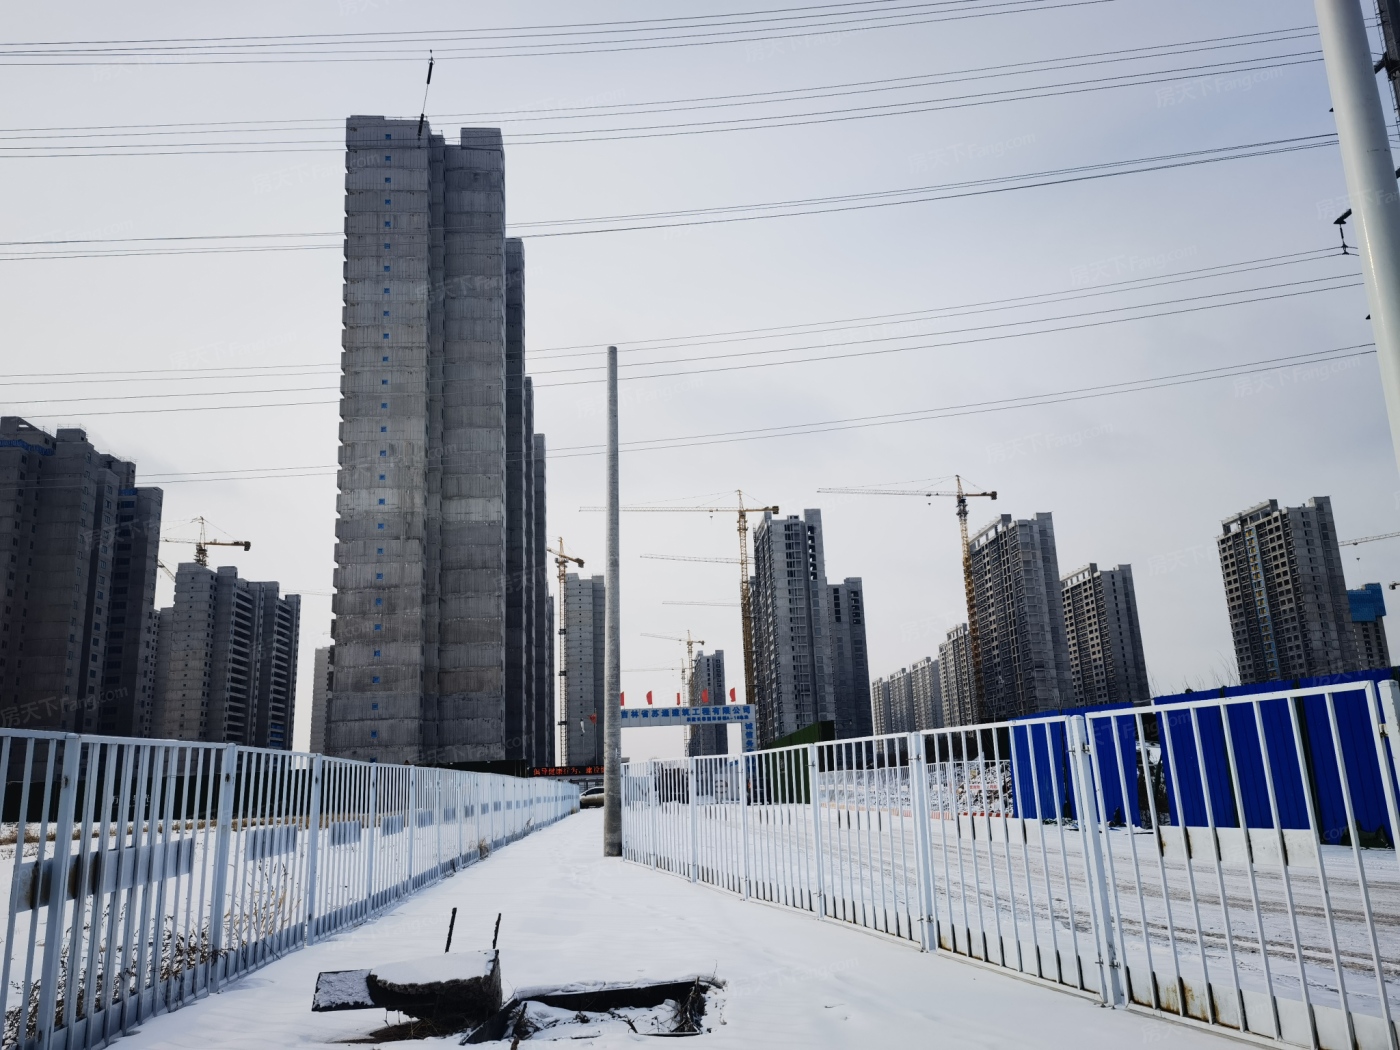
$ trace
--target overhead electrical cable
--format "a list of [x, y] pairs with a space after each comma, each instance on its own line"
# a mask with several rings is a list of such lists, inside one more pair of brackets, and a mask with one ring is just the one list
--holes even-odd
[[[428, 34], [398, 42], [386, 37], [370, 48], [347, 48], [332, 40], [321, 43], [310, 37], [291, 42], [261, 44], [233, 43], [174, 48], [147, 46], [143, 48], [100, 46], [81, 48], [63, 45], [14, 45], [0, 49], [0, 62], [20, 66], [203, 65], [336, 62], [421, 61], [422, 49], [430, 43], [440, 60], [455, 58], [521, 58], [646, 51], [826, 36], [1008, 15], [1100, 6], [1118, 0], [1006, 0], [976, 6], [956, 0], [951, 3], [908, 5], [927, 13], [837, 13], [817, 22], [812, 15], [786, 26], [768, 25], [732, 30], [693, 26], [644, 29], [629, 40], [564, 40], [536, 43], [479, 44], [461, 47], [446, 46], [455, 38], [445, 34]], [[478, 41], [491, 38], [487, 30], [463, 31], [458, 39]], [[930, 10], [937, 7], [952, 8], [942, 12]], [[679, 31], [700, 28], [700, 32]]]
[[[450, 124], [505, 119], [526, 122], [591, 119], [626, 114], [622, 111], [653, 113], [726, 108], [915, 89], [989, 78], [1022, 76], [1088, 66], [1146, 61], [1184, 54], [1254, 47], [1316, 37], [1316, 28], [1307, 26], [1162, 44], [974, 67], [937, 73], [752, 92], [625, 102], [436, 115], [433, 119]], [[343, 130], [346, 119], [338, 118], [298, 118], [256, 121], [191, 122], [143, 125], [102, 125], [0, 129], [0, 141], [129, 137], [156, 137], [187, 134], [193, 131], [208, 135], [241, 135], [279, 131]], [[1187, 69], [1193, 72], [1210, 66], [1200, 66]]]
[[[508, 226], [510, 235], [534, 238], [642, 231], [864, 210], [966, 198], [1004, 192], [1078, 183], [1122, 175], [1139, 174], [1309, 150], [1335, 145], [1336, 133], [1324, 133], [1211, 148], [956, 182], [809, 198], [519, 223]], [[101, 252], [44, 252], [32, 246], [26, 251], [0, 254], [0, 261], [23, 261], [33, 259], [112, 257], [151, 254], [213, 253], [249, 250], [287, 250], [280, 246], [257, 249], [215, 247], [184, 249], [117, 249]], [[317, 247], [329, 249], [343, 246], [340, 240]], [[327, 230], [325, 236], [344, 236]]]

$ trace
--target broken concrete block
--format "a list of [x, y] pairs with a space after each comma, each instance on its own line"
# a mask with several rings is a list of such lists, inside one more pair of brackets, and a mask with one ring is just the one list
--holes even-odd
[[328, 1012], [346, 1010], [370, 1009], [375, 1007], [368, 985], [369, 969], [323, 972], [318, 974], [312, 1009], [315, 1012]]

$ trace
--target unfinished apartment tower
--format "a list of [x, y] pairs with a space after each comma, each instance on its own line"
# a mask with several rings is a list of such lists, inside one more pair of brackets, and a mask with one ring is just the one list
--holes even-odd
[[351, 117], [347, 123], [346, 256], [335, 623], [334, 685], [327, 717], [327, 752], [382, 761], [518, 770], [540, 762], [548, 684], [537, 682], [539, 627], [548, 617], [540, 565], [544, 524], [542, 443], [533, 432], [533, 389], [524, 374], [524, 261], [522, 244], [504, 235], [504, 156], [499, 129], [463, 129], [453, 145], [416, 120]]

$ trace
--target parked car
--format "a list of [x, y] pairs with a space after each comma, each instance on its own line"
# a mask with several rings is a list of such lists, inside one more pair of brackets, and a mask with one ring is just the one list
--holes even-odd
[[589, 788], [582, 792], [579, 803], [581, 808], [587, 808], [602, 807], [604, 802], [605, 789], [601, 786], [596, 786]]

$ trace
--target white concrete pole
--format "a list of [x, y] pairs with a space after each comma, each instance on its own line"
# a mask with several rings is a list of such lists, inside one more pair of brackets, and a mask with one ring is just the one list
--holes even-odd
[[617, 347], [609, 346], [607, 353], [607, 447], [606, 460], [607, 482], [606, 513], [607, 521], [605, 583], [606, 590], [604, 694], [604, 856], [622, 856], [621, 810], [620, 691], [620, 524], [618, 424]]
[[1360, 0], [1314, 0], [1348, 192], [1359, 241], [1359, 249], [1394, 451], [1400, 465], [1400, 196]]

